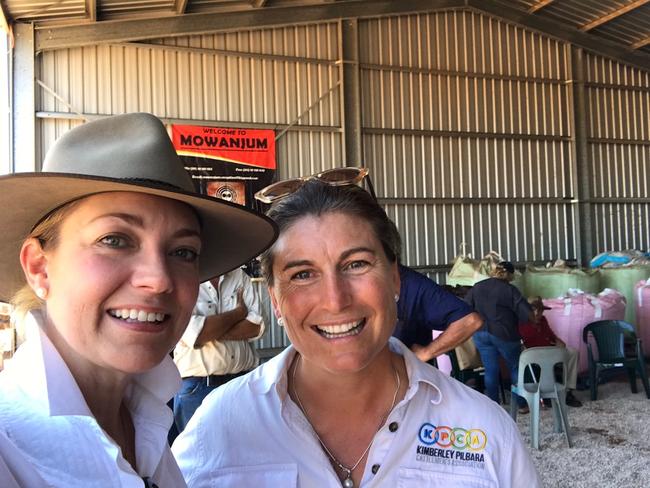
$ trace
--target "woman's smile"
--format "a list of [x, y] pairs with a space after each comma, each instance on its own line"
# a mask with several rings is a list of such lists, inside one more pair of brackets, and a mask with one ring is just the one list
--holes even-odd
[[360, 320], [334, 325], [318, 325], [314, 327], [320, 335], [328, 339], [335, 339], [352, 336], [360, 334], [366, 323], [365, 318]]
[[169, 315], [162, 312], [150, 311], [138, 308], [122, 308], [118, 309], [109, 309], [108, 312], [109, 317], [117, 321], [118, 326], [126, 328], [133, 331], [155, 333], [162, 332], [166, 326], [170, 325]]

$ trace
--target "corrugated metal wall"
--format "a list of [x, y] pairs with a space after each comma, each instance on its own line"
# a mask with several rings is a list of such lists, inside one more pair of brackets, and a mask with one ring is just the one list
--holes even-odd
[[650, 74], [603, 57], [591, 54], [586, 56], [586, 71], [588, 151], [593, 181], [592, 192], [596, 253], [611, 250], [636, 249], [650, 249], [650, 195], [648, 187], [650, 183]]
[[[251, 127], [280, 128], [293, 124], [277, 141], [280, 178], [342, 165], [341, 91], [338, 34], [338, 23], [321, 24], [245, 32], [176, 38], [145, 45], [108, 46], [104, 45], [45, 52], [40, 59], [40, 78], [46, 87], [40, 90], [40, 110], [46, 112], [75, 112], [83, 114], [110, 114], [138, 111], [152, 112], [162, 118], [227, 125], [230, 121]], [[71, 123], [44, 117], [41, 121], [41, 147], [45, 150]]]
[[[493, 249], [512, 261], [523, 262], [578, 258], [578, 227], [576, 145], [571, 46], [473, 11], [449, 11], [358, 20], [361, 133], [364, 165], [369, 166], [378, 196], [404, 236], [404, 263], [421, 268], [441, 283], [462, 241], [476, 258]], [[146, 44], [108, 45], [44, 52], [37, 59], [37, 73], [41, 83], [37, 99], [40, 157], [58, 136], [80, 121], [73, 114], [111, 114], [132, 111], [149, 111], [172, 122], [276, 128], [279, 178], [310, 174], [345, 163], [342, 31], [340, 23], [330, 23], [166, 39]], [[648, 224], [649, 104], [648, 74], [590, 54], [586, 63], [588, 146], [597, 250], [650, 247]], [[286, 335], [274, 325], [259, 345], [267, 349], [285, 346]], [[621, 203], [611, 199], [637, 199]], [[267, 302], [266, 316], [273, 321]]]
[[387, 207], [405, 236], [404, 260], [411, 265], [445, 264], [452, 262], [462, 241], [474, 256], [482, 256], [493, 248], [512, 261], [538, 261], [561, 257], [575, 258], [575, 216], [570, 201], [574, 193], [572, 153], [570, 65], [566, 45], [474, 12], [457, 11], [376, 19], [360, 23], [364, 148], [365, 163], [372, 169], [378, 194], [386, 199]]

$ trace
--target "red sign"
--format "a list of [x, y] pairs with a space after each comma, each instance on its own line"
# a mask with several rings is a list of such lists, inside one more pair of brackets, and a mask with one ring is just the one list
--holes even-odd
[[224, 128], [189, 125], [172, 125], [172, 136], [173, 144], [179, 155], [215, 159], [255, 167], [270, 169], [276, 169], [275, 152], [275, 134], [274, 130]]

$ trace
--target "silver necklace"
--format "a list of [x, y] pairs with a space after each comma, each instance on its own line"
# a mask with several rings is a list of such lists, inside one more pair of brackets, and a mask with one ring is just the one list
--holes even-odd
[[[363, 452], [360, 457], [352, 467], [345, 466], [336, 458], [322, 440], [316, 430], [312, 429], [322, 447], [333, 462], [345, 474], [345, 478], [342, 482], [343, 488], [354, 488], [354, 482], [352, 478], [352, 473], [358, 466], [368, 452], [372, 444], [373, 438]], [[377, 430], [379, 430], [386, 420], [393, 409], [395, 405], [397, 397], [401, 384], [400, 376], [391, 361], [396, 379], [396, 387], [390, 407], [382, 418], [380, 422]], [[296, 373], [301, 356], [298, 355], [293, 371], [291, 379], [292, 379], [293, 392], [299, 407], [306, 419], [311, 424], [310, 420], [298, 394], [296, 387]]]

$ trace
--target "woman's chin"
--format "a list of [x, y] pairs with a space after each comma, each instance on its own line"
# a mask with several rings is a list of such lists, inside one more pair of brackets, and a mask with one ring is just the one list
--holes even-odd
[[122, 353], [113, 358], [111, 362], [115, 369], [127, 374], [136, 374], [143, 373], [153, 368], [162, 362], [165, 357], [165, 353], [155, 353], [149, 350], [149, 351], [130, 352], [127, 354]]

